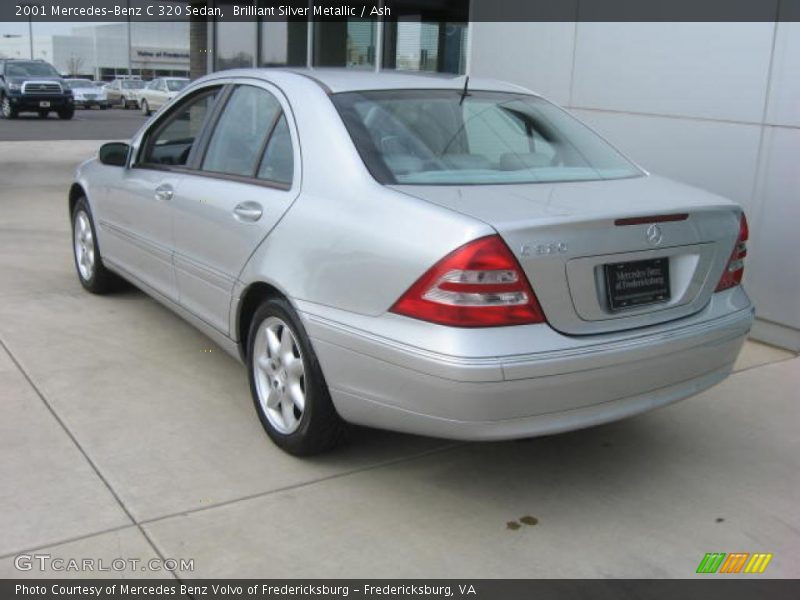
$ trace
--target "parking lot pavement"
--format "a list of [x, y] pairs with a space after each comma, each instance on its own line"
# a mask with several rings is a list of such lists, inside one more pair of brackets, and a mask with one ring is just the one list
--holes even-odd
[[0, 141], [88, 140], [102, 139], [107, 140], [128, 140], [136, 132], [147, 119], [140, 111], [112, 108], [107, 110], [91, 109], [77, 109], [72, 120], [60, 120], [55, 113], [51, 113], [47, 119], [39, 119], [35, 113], [24, 113], [16, 119], [8, 120], [0, 118]]
[[176, 316], [134, 289], [103, 298], [84, 293], [73, 273], [65, 195], [73, 165], [96, 150], [101, 142], [0, 142], [0, 450], [0, 532], [0, 578], [40, 574], [15, 570], [14, 556], [35, 550], [66, 558], [194, 558], [194, 570], [180, 576], [341, 577], [691, 577], [705, 552], [761, 551], [775, 554], [765, 576], [798, 577], [800, 566], [800, 437], [795, 433], [800, 419], [796, 390], [800, 387], [800, 359], [781, 350], [749, 342], [734, 375], [722, 384], [691, 400], [636, 418], [579, 432], [508, 443], [466, 444], [360, 429], [348, 447], [326, 456], [301, 461], [281, 453], [267, 440], [252, 409], [243, 368]]

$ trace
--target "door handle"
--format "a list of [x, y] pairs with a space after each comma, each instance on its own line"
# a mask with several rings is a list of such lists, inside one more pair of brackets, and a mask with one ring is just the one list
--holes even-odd
[[174, 194], [174, 190], [170, 184], [162, 184], [156, 188], [154, 193], [156, 200], [163, 201], [167, 201], [171, 200]]
[[249, 201], [238, 204], [233, 211], [235, 218], [241, 221], [258, 221], [261, 217], [263, 213], [261, 205], [255, 202]]

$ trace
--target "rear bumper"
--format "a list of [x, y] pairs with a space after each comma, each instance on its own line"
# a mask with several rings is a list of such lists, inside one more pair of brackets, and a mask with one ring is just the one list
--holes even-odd
[[[689, 397], [724, 379], [730, 371], [751, 326], [754, 312], [748, 301], [732, 312], [722, 293], [717, 303], [691, 318], [642, 330], [636, 335], [602, 336], [602, 340], [567, 338], [571, 345], [548, 350], [539, 346], [534, 353], [467, 358], [438, 353], [384, 339], [313, 314], [302, 313], [337, 409], [345, 420], [364, 425], [447, 438], [474, 440], [510, 439], [571, 430], [620, 419]], [[558, 336], [548, 326], [531, 326], [528, 335], [541, 337], [548, 342]]]

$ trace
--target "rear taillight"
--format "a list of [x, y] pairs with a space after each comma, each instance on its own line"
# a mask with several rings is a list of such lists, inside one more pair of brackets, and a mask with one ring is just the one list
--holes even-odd
[[739, 235], [731, 255], [721, 278], [715, 291], [718, 292], [731, 288], [741, 283], [744, 271], [744, 259], [747, 254], [747, 249], [746, 245], [749, 235], [749, 231], [746, 217], [742, 213], [740, 221]]
[[545, 321], [542, 311], [527, 279], [519, 264], [499, 235], [493, 235], [470, 242], [449, 254], [431, 268], [407, 290], [391, 309], [395, 313], [440, 324], [459, 327], [485, 327], [540, 323]]

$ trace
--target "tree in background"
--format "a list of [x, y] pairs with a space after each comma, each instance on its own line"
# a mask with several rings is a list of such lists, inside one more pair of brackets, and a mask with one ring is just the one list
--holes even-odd
[[67, 69], [68, 73], [72, 76], [78, 76], [84, 63], [84, 58], [72, 54], [66, 62]]

